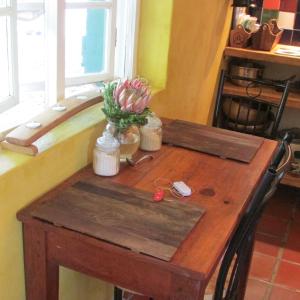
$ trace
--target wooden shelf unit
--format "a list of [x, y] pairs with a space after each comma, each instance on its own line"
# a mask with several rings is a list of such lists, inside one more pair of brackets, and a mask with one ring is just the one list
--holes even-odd
[[[278, 92], [274, 89], [270, 87], [264, 87], [263, 86], [262, 91], [260, 98], [269, 102], [276, 103], [278, 103], [280, 99], [282, 93]], [[231, 94], [239, 96], [247, 96], [246, 87], [238, 86], [232, 83], [227, 81], [224, 86], [224, 93], [229, 94]], [[295, 108], [300, 109], [300, 93], [296, 93], [290, 92], [286, 106], [291, 108]], [[259, 93], [260, 89], [259, 87], [252, 87], [248, 89], [249, 94], [253, 96], [257, 95]]]
[[[279, 54], [275, 53], [278, 48], [293, 48], [293, 46], [282, 45], [278, 44], [273, 50], [269, 51], [263, 51], [255, 50], [248, 48], [244, 49], [242, 48], [226, 47], [224, 53], [225, 56], [230, 57], [234, 57], [274, 63], [287, 65], [300, 67], [300, 57], [284, 55]], [[267, 101], [274, 103], [278, 103], [280, 98], [281, 94], [272, 88], [264, 87], [261, 94], [260, 98]], [[246, 89], [247, 88], [235, 85], [230, 82], [226, 82], [224, 88], [224, 92], [230, 94], [241, 96], [247, 96]], [[286, 106], [292, 108], [300, 109], [300, 93], [296, 93], [290, 92]], [[293, 176], [287, 173], [282, 180], [282, 184], [288, 185], [293, 187], [300, 188], [300, 177]], [[250, 94], [257, 95], [258, 89], [250, 88], [249, 91]]]
[[225, 56], [235, 57], [247, 59], [251, 59], [259, 61], [269, 62], [288, 65], [296, 66], [300, 66], [300, 57], [299, 57], [284, 55], [279, 54], [275, 53], [278, 48], [284, 48], [286, 49], [291, 48], [294, 46], [281, 45], [279, 44], [270, 51], [265, 51], [255, 50], [248, 48], [243, 49], [245, 48], [226, 47], [224, 52]]

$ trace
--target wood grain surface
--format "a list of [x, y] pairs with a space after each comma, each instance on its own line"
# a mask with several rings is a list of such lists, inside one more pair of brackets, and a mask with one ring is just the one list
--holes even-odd
[[223, 158], [227, 158], [236, 160], [247, 163], [251, 162], [251, 161], [262, 144], [263, 138], [258, 137], [218, 128], [211, 127], [179, 120], [176, 120], [164, 126], [163, 135], [163, 142], [168, 144], [215, 155]]
[[[25, 124], [19, 126], [10, 132], [6, 135], [5, 140], [9, 143], [18, 145], [23, 146], [29, 146], [35, 141], [53, 128], [55, 127], [82, 110], [95, 104], [101, 102], [102, 98], [101, 96], [85, 96], [88, 98], [84, 99], [71, 98], [61, 101], [57, 104], [67, 107], [65, 111], [56, 111], [51, 108], [48, 109], [44, 112], [30, 120]], [[41, 124], [40, 127], [35, 129], [27, 128], [26, 124], [30, 122], [37, 122]]]
[[51, 201], [46, 202], [37, 207], [31, 214], [35, 217], [53, 223], [54, 225], [61, 226], [128, 248], [136, 252], [150, 255], [163, 260], [169, 261], [179, 246], [202, 216], [205, 211], [198, 206], [192, 205], [173, 199], [168, 199], [159, 203], [153, 202], [151, 193], [117, 184], [108, 183], [99, 177], [95, 177], [89, 179], [80, 181], [57, 196]]

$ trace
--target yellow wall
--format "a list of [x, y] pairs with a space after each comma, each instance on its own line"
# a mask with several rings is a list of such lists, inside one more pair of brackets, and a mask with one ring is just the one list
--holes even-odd
[[[202, 123], [207, 123], [209, 119], [211, 109], [214, 98], [216, 85], [224, 48], [226, 44], [231, 20], [230, 0], [173, 0], [173, 6], [170, 39], [170, 44], [168, 49], [167, 74], [166, 88], [153, 97], [151, 108], [161, 116], [182, 119]], [[165, 63], [161, 64], [160, 59], [164, 59], [166, 54], [166, 48], [161, 46], [160, 37], [156, 38], [160, 40], [155, 43], [156, 49], [153, 54], [152, 69], [158, 74], [165, 72]], [[148, 41], [147, 45], [151, 44], [152, 34], [157, 37], [157, 32], [154, 28], [151, 32], [151, 19], [145, 24], [142, 18], [142, 28], [148, 25], [148, 31], [142, 29], [141, 33], [147, 32], [148, 36], [143, 37], [143, 42]], [[144, 71], [144, 67], [139, 69], [141, 75], [146, 77], [153, 76], [153, 73], [148, 70]], [[142, 0], [143, 3], [148, 3], [145, 6], [155, 3], [158, 5], [165, 1], [157, 0]], [[140, 53], [144, 51], [146, 44], [142, 43], [139, 48]], [[154, 21], [156, 15], [152, 14]], [[171, 5], [168, 0], [166, 5]], [[163, 45], [166, 39], [162, 39]], [[157, 50], [161, 51], [161, 57]], [[156, 56], [157, 61], [153, 61]]]
[[142, 76], [150, 80], [152, 86], [156, 89], [164, 88], [167, 80], [167, 69], [169, 49], [173, 1], [171, 0], [142, 0], [140, 8], [140, 19], [138, 41], [137, 66], [137, 74]]

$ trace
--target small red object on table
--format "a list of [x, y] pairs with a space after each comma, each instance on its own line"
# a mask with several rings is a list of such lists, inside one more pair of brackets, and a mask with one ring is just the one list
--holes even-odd
[[165, 194], [163, 189], [157, 189], [153, 195], [153, 201], [158, 202], [162, 201], [164, 198]]

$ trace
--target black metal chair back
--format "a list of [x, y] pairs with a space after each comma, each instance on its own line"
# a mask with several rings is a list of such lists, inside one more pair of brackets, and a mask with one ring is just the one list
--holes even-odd
[[[249, 206], [242, 218], [230, 242], [224, 255], [218, 275], [214, 296], [213, 300], [240, 300], [244, 299], [245, 290], [252, 256], [256, 226], [261, 216], [265, 206], [268, 200], [274, 193], [278, 184], [285, 173], [288, 169], [292, 154], [289, 145], [292, 139], [292, 137], [288, 132], [279, 146], [272, 162], [263, 177], [253, 195]], [[280, 165], [281, 161], [285, 155], [286, 159], [284, 163]]]
[[[226, 73], [226, 71], [222, 70], [218, 88], [217, 97], [214, 113], [213, 126], [266, 137], [271, 138], [275, 138], [277, 134], [278, 128], [288, 97], [290, 84], [290, 80], [286, 80], [284, 83], [271, 80], [250, 79], [244, 77], [232, 76]], [[242, 96], [238, 96], [230, 92], [226, 92], [225, 86], [225, 82], [235, 81], [233, 80], [246, 83], [245, 89]], [[267, 88], [274, 93], [270, 94], [277, 95], [269, 88], [277, 89], [283, 92], [278, 94], [279, 101], [272, 102], [264, 100], [262, 91]], [[241, 88], [236, 89], [241, 93]]]

